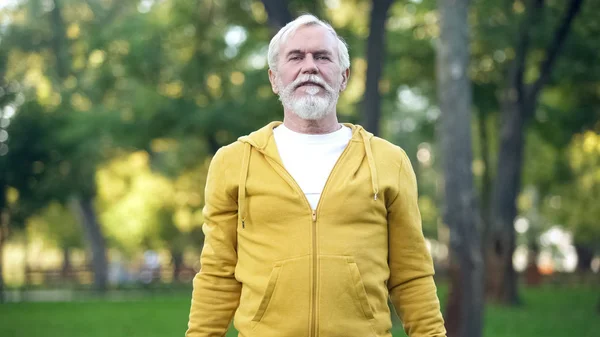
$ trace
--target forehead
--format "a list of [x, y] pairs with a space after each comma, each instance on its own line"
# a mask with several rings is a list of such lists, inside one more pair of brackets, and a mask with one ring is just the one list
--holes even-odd
[[334, 55], [337, 55], [337, 39], [328, 29], [320, 25], [314, 24], [316, 25], [309, 25], [298, 28], [294, 33], [289, 36], [282, 46], [281, 53], [283, 55], [292, 50], [300, 50], [304, 52], [310, 52], [318, 50], [326, 50], [330, 52]]

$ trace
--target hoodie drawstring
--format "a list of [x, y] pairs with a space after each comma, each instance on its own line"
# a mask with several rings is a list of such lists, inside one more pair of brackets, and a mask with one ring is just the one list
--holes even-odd
[[242, 163], [238, 193], [239, 217], [243, 228], [245, 228], [246, 214], [246, 207], [247, 209], [246, 200], [246, 183], [249, 166], [251, 151], [251, 146], [249, 143], [245, 143], [244, 150], [244, 154], [242, 159]]
[[374, 200], [378, 200], [378, 194], [379, 190], [378, 183], [377, 172], [371, 148], [369, 137], [367, 133], [361, 130], [361, 134], [363, 139], [363, 142], [369, 166], [371, 172], [372, 188], [373, 188]]
[[[245, 227], [247, 216], [246, 185], [249, 167], [252, 146], [257, 146], [249, 141], [252, 137], [240, 137], [240, 139], [244, 144], [244, 153], [242, 159], [242, 163], [240, 175], [238, 194], [238, 217], [243, 229]], [[377, 172], [374, 158], [372, 152], [370, 141], [371, 135], [359, 126], [359, 132], [363, 140], [363, 144], [371, 175], [372, 190], [374, 200], [378, 200], [379, 189]], [[268, 128], [272, 129], [275, 123], [271, 123]]]

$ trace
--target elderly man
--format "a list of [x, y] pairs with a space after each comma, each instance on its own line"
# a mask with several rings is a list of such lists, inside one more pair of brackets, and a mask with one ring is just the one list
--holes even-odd
[[409, 337], [446, 336], [433, 277], [433, 264], [422, 233], [415, 175], [407, 155], [398, 147], [367, 132], [361, 126], [337, 123], [336, 108], [339, 94], [347, 87], [350, 63], [347, 47], [331, 26], [310, 15], [303, 15], [281, 29], [273, 38], [269, 47], [269, 78], [274, 92], [281, 100], [284, 112], [283, 122], [274, 122], [220, 149], [212, 160], [207, 179], [204, 233], [206, 237], [201, 257], [201, 269], [195, 278], [187, 337], [224, 337], [232, 317], [241, 337], [368, 337], [390, 337], [391, 319], [387, 303], [390, 296]]

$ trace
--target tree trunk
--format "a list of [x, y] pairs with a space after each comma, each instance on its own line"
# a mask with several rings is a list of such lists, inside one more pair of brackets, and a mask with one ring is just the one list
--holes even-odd
[[180, 279], [180, 273], [183, 266], [183, 253], [177, 249], [171, 251], [172, 259], [174, 267], [173, 272], [173, 280], [177, 283]]
[[[4, 173], [0, 178], [0, 303], [4, 303], [4, 289], [3, 266], [3, 259], [4, 243], [6, 239], [7, 234], [8, 222], [8, 216], [7, 203], [6, 196], [7, 184]], [[0, 75], [4, 72], [1, 65], [0, 67]], [[2, 84], [3, 78], [4, 77], [0, 76], [0, 84]]]
[[574, 245], [578, 257], [577, 268], [578, 272], [585, 273], [591, 272], [591, 267], [592, 261], [594, 257], [594, 250], [589, 247], [579, 244]]
[[68, 247], [64, 247], [62, 248], [63, 252], [63, 261], [61, 271], [61, 275], [64, 281], [65, 280], [71, 280], [71, 269], [70, 248]]
[[277, 31], [293, 20], [292, 16], [288, 9], [288, 5], [287, 1], [281, 0], [261, 0], [264, 6], [268, 16], [268, 21], [270, 25], [273, 29]]
[[448, 274], [450, 285], [444, 316], [445, 320], [445, 325], [447, 332], [447, 336], [460, 336], [461, 320], [461, 299], [463, 295], [463, 290], [460, 285], [461, 281], [459, 261], [453, 252], [450, 252], [449, 261], [449, 267]]
[[528, 245], [529, 245], [527, 261], [527, 265], [525, 271], [525, 278], [527, 286], [531, 287], [535, 287], [541, 285], [543, 281], [543, 277], [537, 265], [540, 248], [535, 240], [531, 240]]
[[482, 217], [483, 238], [485, 238], [490, 225], [490, 217], [491, 195], [492, 191], [491, 166], [489, 150], [489, 144], [487, 128], [489, 112], [482, 108], [479, 111], [479, 116], [478, 120], [479, 124], [479, 134], [481, 150], [481, 159], [483, 163], [484, 169], [481, 182], [481, 189], [480, 193]]
[[3, 257], [4, 241], [3, 234], [0, 233], [0, 304], [5, 302], [4, 289], [3, 267], [3, 263], [2, 261]]
[[24, 238], [23, 255], [23, 267], [24, 283], [25, 287], [27, 287], [32, 284], [31, 275], [31, 270], [29, 262], [30, 262], [29, 257], [29, 253], [30, 243], [29, 239], [26, 235]]
[[213, 155], [218, 151], [221, 146], [217, 141], [214, 135], [213, 134], [209, 134], [208, 136], [207, 134], [207, 141], [209, 148], [209, 149]]
[[480, 218], [472, 171], [471, 115], [472, 95], [471, 83], [468, 75], [469, 53], [468, 0], [458, 0], [454, 1], [438, 0], [438, 7], [440, 14], [440, 38], [437, 50], [437, 80], [439, 103], [442, 112], [440, 130], [441, 153], [443, 157], [445, 205], [443, 219], [450, 229], [451, 271], [450, 299], [446, 310], [448, 337], [482, 337], [484, 300], [483, 283], [483, 263], [481, 255], [481, 237], [478, 231], [478, 225]]
[[4, 290], [5, 290], [3, 274], [3, 258], [4, 244], [7, 238], [8, 232], [7, 220], [8, 216], [6, 211], [0, 208], [0, 303], [5, 303]]
[[520, 303], [518, 295], [517, 274], [514, 269], [512, 259], [516, 244], [516, 240], [513, 222], [517, 214], [516, 202], [521, 182], [521, 171], [523, 160], [525, 121], [521, 106], [517, 101], [517, 97], [510, 94], [517, 91], [513, 89], [508, 91], [503, 106], [503, 120], [500, 137], [500, 146], [497, 171], [494, 186], [493, 203], [490, 236], [486, 244], [488, 251], [486, 262], [487, 268], [487, 293], [494, 301], [514, 305]]
[[373, 0], [370, 19], [369, 36], [367, 44], [367, 66], [365, 90], [365, 95], [363, 103], [363, 110], [362, 123], [365, 129], [377, 136], [380, 134], [381, 101], [379, 87], [379, 83], [384, 62], [385, 46], [385, 25], [389, 9], [394, 0]]
[[57, 75], [62, 80], [67, 79], [70, 69], [71, 62], [70, 60], [69, 47], [66, 32], [66, 26], [62, 14], [62, 2], [59, 0], [54, 0], [54, 5], [51, 12], [51, 22], [53, 33], [52, 46], [57, 59], [56, 66]]
[[92, 267], [94, 274], [94, 285], [96, 290], [100, 292], [106, 291], [107, 287], [108, 267], [106, 253], [106, 245], [100, 225], [97, 220], [93, 205], [93, 201], [91, 197], [86, 197], [82, 198], [72, 198], [71, 203], [72, 207], [78, 216], [87, 240], [92, 257]]

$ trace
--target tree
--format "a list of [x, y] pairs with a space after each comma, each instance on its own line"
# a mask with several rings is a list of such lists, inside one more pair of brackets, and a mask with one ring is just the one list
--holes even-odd
[[76, 221], [73, 212], [56, 201], [48, 203], [46, 207], [29, 216], [27, 220], [27, 234], [35, 233], [47, 242], [62, 250], [63, 256], [61, 275], [64, 280], [70, 280], [72, 275], [71, 254], [72, 250], [84, 248], [82, 230], [80, 224]]
[[449, 337], [474, 337], [482, 335], [483, 319], [483, 263], [480, 247], [480, 237], [478, 233], [479, 212], [472, 174], [471, 116], [472, 94], [470, 80], [468, 76], [469, 54], [468, 0], [449, 2], [451, 1], [439, 0], [438, 5], [440, 13], [440, 37], [437, 49], [437, 69], [439, 104], [441, 110], [440, 137], [443, 155], [445, 202], [443, 219], [450, 229], [451, 262], [450, 273], [451, 284], [448, 305], [446, 309], [446, 325]]
[[[107, 289], [108, 273], [108, 263], [106, 253], [106, 244], [101, 227], [98, 221], [94, 207], [93, 202], [96, 191], [94, 180], [95, 167], [84, 164], [83, 159], [77, 167], [80, 173], [79, 190], [73, 194], [69, 203], [72, 209], [76, 214], [83, 228], [84, 233], [91, 252], [92, 268], [94, 272], [94, 285], [97, 291], [103, 292]], [[72, 73], [73, 66], [72, 66], [67, 36], [67, 26], [63, 17], [63, 5], [62, 1], [54, 0], [54, 5], [50, 15], [51, 26], [53, 29], [52, 44], [51, 48], [55, 55], [57, 70], [57, 80], [63, 84]], [[81, 149], [76, 147], [75, 152]]]
[[[43, 109], [35, 102], [26, 102], [19, 107], [22, 111], [16, 117], [0, 119], [9, 124], [6, 129], [2, 129], [8, 135], [8, 140], [2, 143], [5, 149], [0, 158], [0, 195], [1, 231], [0, 254], [2, 250], [2, 243], [6, 241], [10, 232], [20, 230], [24, 228], [28, 216], [43, 208], [46, 203], [53, 198], [60, 199], [63, 195], [54, 187], [67, 184], [67, 177], [58, 170], [60, 163], [60, 158], [56, 155], [60, 150], [56, 145], [55, 131], [62, 123], [62, 118], [43, 113]], [[12, 110], [14, 101], [10, 104]]]
[[387, 19], [389, 9], [394, 0], [373, 0], [370, 17], [369, 35], [366, 48], [367, 62], [367, 68], [365, 88], [365, 95], [363, 103], [362, 119], [362, 123], [364, 127], [375, 135], [380, 136], [381, 99], [379, 87], [385, 58], [385, 26]]
[[488, 290], [491, 297], [497, 301], [509, 304], [519, 303], [517, 288], [517, 275], [513, 267], [512, 258], [515, 248], [515, 235], [513, 223], [517, 214], [516, 201], [521, 184], [526, 125], [536, 110], [540, 93], [549, 80], [553, 68], [571, 27], [573, 20], [581, 8], [582, 0], [571, 0], [564, 16], [556, 30], [539, 68], [539, 75], [533, 83], [526, 83], [525, 73], [533, 29], [539, 25], [539, 19], [544, 7], [544, 2], [539, 0], [531, 0], [526, 2], [525, 15], [520, 24], [518, 41], [515, 50], [515, 58], [510, 68], [501, 104], [502, 114], [502, 125], [500, 131], [500, 144], [497, 165], [497, 172], [493, 187], [490, 236], [486, 240], [487, 253], [486, 259], [488, 283]]
[[596, 206], [600, 193], [600, 136], [597, 131], [587, 131], [573, 137], [572, 143], [569, 147], [566, 160], [569, 164], [570, 178], [560, 183], [555, 184], [544, 204], [547, 213], [572, 232], [574, 242], [578, 255], [579, 270], [589, 271], [591, 267], [591, 261], [594, 255], [600, 252], [600, 210]]
[[[63, 16], [65, 2], [56, 0], [50, 8], [44, 8], [38, 0], [22, 4], [14, 10], [15, 16], [22, 15], [27, 20], [9, 26], [2, 42], [9, 48], [10, 78], [20, 85], [19, 95], [24, 97], [11, 121], [9, 130], [11, 137], [8, 166], [15, 177], [9, 184], [18, 190], [20, 197], [19, 206], [35, 203], [22, 212], [24, 219], [54, 199], [66, 205], [70, 196], [74, 198], [77, 211], [84, 215], [81, 223], [91, 248], [96, 289], [106, 289], [107, 267], [104, 242], [93, 211], [94, 179], [95, 166], [104, 149], [94, 136], [101, 132], [102, 123], [97, 123], [100, 118], [83, 122], [83, 116], [72, 113], [80, 107], [88, 107], [89, 100], [81, 89], [67, 83], [82, 82], [84, 69], [74, 67], [71, 47], [67, 25]], [[31, 70], [37, 74], [37, 82], [23, 80]], [[46, 68], [43, 62], [45, 56], [48, 63], [55, 66]], [[74, 5], [68, 0], [66, 5]], [[70, 30], [78, 34], [79, 30]]]
[[[6, 196], [6, 191], [8, 184], [3, 161], [0, 158], [0, 169], [2, 173], [0, 173], [0, 303], [4, 303], [4, 285], [3, 270], [2, 266], [3, 262], [3, 248], [8, 235], [8, 211], [6, 208], [7, 203]], [[8, 101], [6, 96], [7, 86], [4, 81], [4, 77], [6, 60], [6, 52], [0, 51], [0, 112], [0, 124], [7, 120], [4, 117], [4, 108]], [[0, 144], [0, 151], [4, 152], [7, 146], [3, 140]], [[0, 132], [5, 131], [5, 125], [0, 125]], [[0, 152], [0, 154], [5, 155]]]
[[262, 0], [266, 11], [267, 11], [269, 23], [274, 30], [278, 30], [284, 27], [285, 25], [293, 20], [293, 18], [288, 8], [287, 1], [281, 0]]
[[[0, 142], [0, 303], [4, 303], [4, 285], [3, 270], [2, 266], [3, 262], [3, 249], [9, 233], [9, 228], [10, 216], [7, 197], [8, 181], [7, 163], [5, 157], [8, 150], [8, 146], [5, 139]], [[14, 92], [11, 92], [9, 85], [5, 80], [6, 67], [8, 55], [6, 48], [0, 48], [0, 133], [6, 133], [7, 124], [9, 120], [5, 116], [5, 107], [14, 100]], [[2, 35], [0, 32], [0, 46], [2, 46], [1, 39]]]

